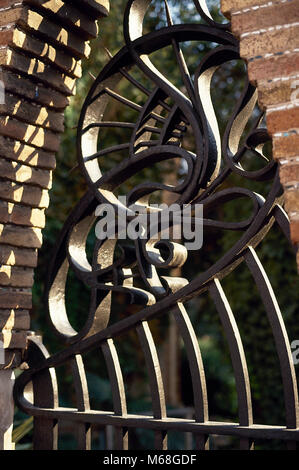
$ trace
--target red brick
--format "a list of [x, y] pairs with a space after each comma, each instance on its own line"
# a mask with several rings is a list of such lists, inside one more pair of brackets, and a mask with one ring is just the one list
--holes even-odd
[[288, 163], [290, 164], [285, 164], [281, 166], [279, 171], [281, 183], [286, 186], [287, 185], [293, 183], [299, 182], [299, 162], [298, 164], [294, 163], [296, 164]]
[[20, 248], [13, 246], [0, 244], [0, 264], [29, 267], [37, 267], [37, 249], [24, 248]]
[[0, 72], [0, 78], [4, 83], [6, 92], [23, 96], [26, 99], [38, 104], [57, 109], [62, 111], [69, 103], [69, 97], [53, 89], [43, 85], [40, 81], [36, 82], [33, 76], [26, 78], [17, 74], [12, 71], [2, 69]]
[[33, 207], [37, 207], [43, 209], [48, 207], [49, 203], [49, 196], [48, 191], [39, 187], [34, 186], [25, 184], [21, 184], [13, 182], [6, 180], [0, 180], [0, 199], [11, 202], [16, 202]]
[[295, 89], [291, 87], [294, 82], [294, 78], [290, 78], [289, 80], [284, 80], [268, 82], [264, 80], [263, 81], [259, 80], [257, 83], [258, 91], [258, 95], [259, 105], [264, 109], [269, 106], [281, 103], [285, 103], [291, 101], [292, 95]]
[[64, 114], [61, 112], [56, 112], [52, 110], [48, 110], [47, 108], [32, 104], [17, 96], [7, 93], [6, 92], [5, 100], [5, 104], [0, 104], [0, 115], [10, 116], [22, 121], [42, 127], [57, 132], [64, 132]]
[[221, 10], [223, 14], [230, 16], [231, 11], [236, 11], [253, 6], [265, 4], [268, 0], [221, 0]]
[[30, 330], [30, 318], [29, 311], [20, 309], [19, 310], [9, 309], [0, 309], [0, 329], [11, 330], [15, 329], [16, 330]]
[[5, 136], [19, 140], [24, 142], [24, 143], [33, 145], [53, 152], [57, 152], [59, 148], [60, 144], [60, 140], [59, 135], [55, 134], [48, 130], [38, 127], [13, 119], [9, 117], [0, 117], [0, 134]]
[[274, 133], [282, 131], [288, 131], [294, 129], [299, 128], [299, 107], [295, 107], [288, 109], [282, 110], [269, 112], [269, 110], [266, 114], [267, 122], [267, 127], [270, 134], [274, 134]]
[[30, 226], [39, 228], [43, 228], [45, 225], [45, 214], [44, 210], [29, 207], [13, 203], [0, 200], [0, 223], [8, 223], [12, 224]]
[[32, 287], [33, 283], [33, 269], [31, 268], [18, 267], [1, 265], [0, 268], [0, 286], [21, 287]]
[[18, 29], [12, 29], [10, 30], [6, 30], [0, 31], [0, 45], [9, 46], [13, 49], [17, 49], [24, 53], [25, 51], [46, 63], [62, 70], [60, 71], [74, 78], [80, 78], [82, 74], [81, 61], [76, 60], [71, 56], [61, 51], [42, 40], [33, 37]]
[[38, 168], [51, 170], [55, 168], [56, 162], [55, 154], [43, 151], [44, 150], [36, 148], [25, 144], [19, 141], [10, 139], [0, 135], [0, 156], [4, 158], [19, 162], [23, 162], [30, 166]]
[[276, 159], [277, 158], [288, 158], [295, 157], [299, 156], [299, 134], [291, 134], [291, 135], [283, 137], [273, 137], [273, 153]]
[[[0, 0], [0, 8], [4, 8], [11, 7], [13, 3], [12, 4], [12, 0]], [[22, 0], [19, 1], [22, 2]]]
[[3, 330], [0, 334], [0, 341], [2, 341], [4, 345], [4, 349], [15, 349], [13, 348], [21, 349], [25, 349], [27, 344], [27, 333], [23, 331], [18, 332], [14, 331], [7, 330]]
[[90, 46], [82, 39], [72, 32], [66, 30], [58, 24], [56, 24], [47, 18], [25, 6], [20, 7], [1, 12], [0, 21], [0, 26], [5, 26], [8, 24], [14, 23], [21, 26], [27, 31], [36, 35], [53, 45], [64, 48], [68, 52], [79, 58], [89, 57], [90, 51]]
[[249, 78], [253, 83], [257, 80], [272, 80], [277, 77], [287, 77], [293, 75], [297, 73], [299, 68], [299, 53], [290, 54], [278, 56], [273, 56], [269, 58], [265, 59], [258, 59], [248, 62], [248, 70]]
[[74, 79], [63, 74], [49, 65], [37, 59], [29, 57], [9, 48], [0, 50], [0, 65], [4, 68], [17, 73], [24, 73], [30, 76], [52, 88], [68, 96], [75, 94], [75, 81]]
[[109, 13], [110, 5], [109, 6], [110, 2], [109, 0], [66, 0], [67, 4], [68, 3], [76, 4], [77, 8], [81, 9], [87, 13], [94, 18], [99, 18], [105, 16]]
[[298, 244], [299, 242], [299, 220], [292, 220], [290, 223], [291, 239], [294, 244]]
[[285, 198], [284, 206], [287, 212], [290, 213], [294, 212], [298, 214], [298, 218], [299, 216], [299, 189], [289, 189], [291, 190], [286, 190], [284, 194]]
[[26, 289], [8, 288], [0, 287], [0, 309], [6, 308], [17, 309], [15, 308], [26, 309], [32, 309], [32, 294], [30, 289]]
[[96, 23], [87, 16], [81, 11], [77, 9], [72, 3], [71, 7], [61, 0], [47, 0], [47, 3], [43, 0], [26, 0], [23, 2], [41, 9], [40, 10], [41, 13], [51, 14], [55, 13], [55, 20], [58, 19], [64, 24], [67, 29], [71, 29], [85, 39], [89, 39], [97, 37], [97, 27]]
[[26, 227], [22, 227], [14, 225], [6, 225], [0, 224], [0, 243], [7, 244], [20, 247], [35, 248], [40, 248], [42, 243], [42, 234], [40, 229], [36, 228]]
[[276, 25], [281, 25], [295, 22], [299, 20], [299, 10], [297, 1], [293, 0], [286, 3], [276, 4], [271, 5], [266, 8], [265, 7], [236, 15], [232, 15], [232, 32], [238, 36], [245, 32], [254, 31], [258, 29], [270, 27]]
[[299, 26], [290, 26], [290, 27], [256, 34], [242, 38], [241, 35], [240, 52], [241, 57], [248, 59], [258, 56], [263, 56], [267, 53], [274, 53], [278, 52], [291, 51], [294, 49], [299, 47]]
[[20, 183], [32, 184], [39, 187], [46, 189], [50, 189], [52, 184], [52, 176], [50, 170], [44, 170], [38, 169], [12, 161], [0, 158], [0, 172], [1, 178], [3, 178]]
[[[97, 35], [97, 27], [93, 19], [107, 14], [108, 0], [82, 0], [78, 1], [46, 0], [21, 0], [17, 4], [12, 0], [0, 0], [0, 7], [14, 5], [11, 9], [1, 11], [0, 25], [15, 24], [20, 27], [0, 30], [0, 55], [0, 79], [5, 83], [6, 97], [6, 105], [0, 108], [0, 181], [0, 279], [0, 284], [5, 284], [0, 289], [0, 326], [5, 346], [11, 350], [27, 347], [25, 330], [30, 327], [28, 309], [32, 307], [31, 288], [33, 281], [33, 272], [37, 259], [37, 248], [41, 247], [42, 237], [40, 228], [44, 223], [44, 209], [48, 204], [48, 193], [45, 189], [50, 187], [50, 170], [55, 167], [54, 153], [59, 149], [59, 138], [57, 134], [64, 130], [62, 113], [55, 113], [55, 109], [61, 111], [69, 104], [68, 96], [75, 91], [75, 79], [81, 75], [81, 66], [75, 58], [82, 58], [90, 53], [90, 48], [84, 39]], [[32, 102], [38, 105], [33, 107]]]

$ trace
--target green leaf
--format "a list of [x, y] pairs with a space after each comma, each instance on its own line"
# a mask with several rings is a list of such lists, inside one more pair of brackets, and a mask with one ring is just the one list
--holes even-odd
[[21, 424], [16, 428], [13, 431], [12, 435], [12, 439], [14, 443], [18, 443], [21, 439], [32, 431], [33, 427], [33, 417], [31, 417], [27, 419]]

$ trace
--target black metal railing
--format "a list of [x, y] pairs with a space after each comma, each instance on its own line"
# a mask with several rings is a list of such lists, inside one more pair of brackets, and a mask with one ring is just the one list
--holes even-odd
[[[256, 108], [257, 91], [247, 80], [223, 131], [219, 128], [211, 97], [212, 79], [218, 68], [233, 61], [240, 60], [238, 42], [230, 33], [229, 24], [216, 23], [197, 0], [193, 2], [202, 20], [197, 24], [174, 24], [169, 7], [165, 1], [167, 26], [146, 34], [142, 33], [142, 26], [150, 0], [129, 0], [124, 19], [124, 47], [113, 57], [96, 78], [83, 106], [78, 128], [77, 147], [79, 164], [89, 189], [70, 215], [57, 242], [50, 271], [48, 297], [50, 318], [65, 349], [50, 356], [39, 338], [31, 337], [28, 353], [29, 369], [23, 372], [16, 382], [15, 397], [19, 407], [34, 418], [34, 449], [56, 449], [59, 422], [69, 421], [73, 423], [79, 449], [90, 449], [92, 426], [113, 428], [115, 449], [127, 449], [129, 430], [142, 428], [155, 431], [155, 449], [167, 449], [167, 432], [174, 431], [193, 434], [196, 449], [207, 449], [210, 434], [238, 437], [242, 449], [252, 449], [255, 439], [284, 440], [291, 449], [299, 439], [298, 424], [299, 415], [297, 385], [290, 345], [281, 313], [269, 280], [255, 250], [276, 221], [287, 236], [289, 230], [287, 217], [281, 206], [281, 192], [276, 163], [270, 158], [261, 169], [246, 170], [243, 164], [249, 158], [259, 160], [263, 155], [263, 147], [270, 139], [265, 129], [260, 127], [263, 116]], [[95, 210], [100, 203], [122, 211], [133, 204], [138, 204], [150, 212], [150, 196], [158, 191], [170, 192], [178, 205], [191, 207], [193, 229], [198, 221], [193, 213], [197, 203], [203, 206], [202, 228], [239, 233], [239, 238], [216, 262], [190, 280], [179, 276], [171, 277], [171, 269], [181, 267], [189, 256], [197, 256], [177, 241], [152, 241], [149, 233], [143, 238], [134, 241], [134, 249], [120, 248], [121, 254], [116, 258], [118, 239], [95, 240], [91, 262], [86, 252], [86, 241], [96, 222]], [[285, 426], [254, 425], [249, 373], [239, 328], [220, 282], [242, 263], [247, 265], [259, 292], [272, 330], [281, 369], [286, 415]], [[237, 423], [210, 421], [205, 371], [198, 340], [184, 303], [207, 292], [214, 302], [229, 346], [237, 393], [239, 419]], [[168, 416], [160, 362], [150, 323], [160, 316], [173, 316], [185, 347], [192, 379], [194, 415], [190, 418]], [[152, 405], [152, 415], [128, 413], [125, 384], [115, 340], [128, 331], [136, 331], [147, 369]], [[112, 390], [113, 412], [91, 409], [84, 363], [85, 354], [102, 349]], [[176, 185], [149, 181], [141, 182], [127, 192], [123, 204], [117, 198], [119, 187], [143, 170], [168, 159], [181, 159], [185, 170]], [[69, 321], [65, 297], [66, 281], [70, 269], [90, 290], [90, 303], [86, 323], [77, 332]], [[77, 404], [74, 408], [59, 407], [56, 368], [70, 363]], [[246, 198], [252, 205], [251, 213], [246, 220], [230, 222], [209, 218], [222, 205], [240, 198]], [[150, 55], [168, 46], [172, 47], [181, 81], [181, 88], [171, 82], [171, 69], [163, 74], [153, 65]], [[213, 45], [190, 74], [183, 53], [183, 44], [202, 41]], [[136, 312], [121, 319], [111, 319], [112, 297], [116, 292], [129, 296], [131, 305], [138, 306]], [[105, 112], [114, 100], [135, 113], [132, 122], [105, 121]], [[105, 127], [124, 135], [117, 143], [103, 148], [100, 134]], [[143, 104], [137, 103], [116, 91], [122, 81], [144, 97]], [[119, 162], [103, 173], [102, 162], [116, 153], [121, 155]], [[228, 183], [230, 175], [237, 175], [240, 184], [237, 188]], [[247, 187], [253, 181], [261, 186], [261, 194]], [[32, 380], [34, 395], [23, 392]], [[162, 269], [168, 269], [166, 277], [161, 275]], [[143, 80], [136, 78], [135, 69]]]

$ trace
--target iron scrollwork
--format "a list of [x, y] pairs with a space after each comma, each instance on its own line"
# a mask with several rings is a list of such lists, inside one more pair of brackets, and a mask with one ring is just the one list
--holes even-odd
[[[18, 378], [15, 393], [19, 407], [35, 418], [35, 448], [55, 448], [57, 439], [57, 420], [67, 419], [76, 422], [79, 430], [79, 448], [90, 448], [89, 424], [99, 423], [116, 427], [116, 448], [128, 448], [127, 429], [133, 427], [154, 429], [156, 436], [156, 448], [166, 449], [168, 429], [195, 433], [197, 449], [206, 448], [209, 433], [239, 436], [242, 448], [251, 448], [252, 439], [263, 437], [297, 441], [298, 409], [297, 387], [290, 347], [283, 320], [268, 278], [254, 250], [276, 221], [288, 235], [288, 219], [281, 206], [280, 188], [276, 163], [271, 159], [259, 170], [246, 170], [242, 163], [250, 149], [252, 158], [263, 158], [263, 147], [270, 139], [265, 129], [261, 127], [262, 113], [256, 114], [248, 131], [248, 122], [255, 109], [257, 94], [255, 87], [247, 81], [221, 136], [211, 95], [211, 82], [218, 68], [227, 63], [240, 59], [238, 40], [230, 33], [230, 24], [215, 23], [203, 1], [193, 0], [202, 22], [189, 24], [174, 24], [169, 7], [165, 0], [167, 26], [145, 34], [142, 26], [152, 0], [130, 0], [127, 4], [124, 19], [124, 47], [115, 55], [98, 75], [83, 105], [78, 127], [77, 146], [79, 164], [89, 188], [67, 220], [57, 244], [50, 271], [48, 295], [50, 317], [58, 335], [65, 344], [64, 350], [49, 357], [44, 347], [32, 338], [28, 359], [30, 368]], [[215, 263], [189, 281], [181, 277], [161, 276], [162, 269], [182, 266], [188, 257], [188, 251], [176, 241], [151, 243], [150, 238], [136, 240], [134, 250], [120, 246], [121, 255], [114, 257], [118, 239], [95, 240], [91, 262], [86, 253], [86, 240], [96, 221], [95, 210], [100, 203], [125, 211], [133, 204], [138, 204], [150, 211], [150, 198], [157, 190], [172, 193], [177, 204], [191, 206], [203, 204], [203, 227], [240, 232], [239, 240]], [[273, 332], [280, 360], [286, 407], [286, 427], [253, 425], [250, 383], [242, 340], [232, 311], [221, 285], [221, 279], [243, 261], [247, 264], [261, 294]], [[236, 381], [239, 411], [239, 423], [210, 423], [204, 368], [196, 335], [183, 302], [208, 290], [218, 311], [229, 345]], [[195, 416], [194, 420], [167, 418], [162, 376], [156, 348], [148, 322], [159, 315], [168, 315], [171, 310], [185, 345], [192, 375]], [[128, 414], [122, 372], [113, 339], [129, 329], [137, 330], [149, 374], [153, 407], [153, 417]], [[90, 410], [88, 391], [82, 355], [101, 346], [104, 354], [113, 391], [114, 412], [109, 413]], [[139, 184], [126, 193], [123, 208], [117, 197], [119, 187], [135, 175], [154, 164], [177, 158], [184, 162], [185, 174], [175, 185], [150, 181]], [[65, 299], [66, 280], [70, 268], [80, 281], [90, 287], [90, 305], [85, 325], [77, 332], [69, 322]], [[78, 405], [77, 410], [58, 407], [55, 367], [71, 361]], [[251, 214], [246, 221], [226, 222], [209, 218], [209, 214], [217, 207], [240, 197], [248, 198], [252, 204]], [[153, 65], [151, 55], [165, 47], [172, 47], [182, 82], [180, 89]], [[119, 321], [110, 322], [112, 294], [116, 292], [129, 294], [131, 303], [139, 306], [138, 312]], [[190, 75], [181, 45], [192, 41], [212, 43], [216, 45], [204, 56]], [[223, 189], [223, 184], [232, 174], [240, 176], [241, 181], [272, 182], [268, 194], [262, 196], [244, 186]], [[105, 120], [105, 113], [114, 100], [133, 110], [136, 116], [135, 122], [112, 122]], [[106, 148], [102, 148], [101, 131], [106, 128], [124, 130], [125, 140]], [[146, 97], [141, 105], [117, 93], [118, 85], [124, 80]], [[101, 161], [119, 153], [125, 157], [108, 171], [103, 172]], [[24, 387], [33, 380], [35, 399], [31, 402], [24, 396]], [[149, 89], [130, 72], [133, 66], [153, 86]], [[188, 149], [184, 143], [187, 130], [193, 135], [193, 150]], [[143, 286], [135, 283], [138, 274]], [[40, 428], [44, 437], [37, 436]], [[168, 254], [162, 256], [162, 247]]]

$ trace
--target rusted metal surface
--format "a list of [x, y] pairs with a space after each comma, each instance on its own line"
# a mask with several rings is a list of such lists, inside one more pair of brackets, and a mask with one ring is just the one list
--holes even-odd
[[[32, 338], [28, 354], [29, 369], [18, 378], [15, 388], [15, 397], [19, 407], [35, 418], [34, 447], [54, 450], [57, 446], [57, 422], [70, 421], [75, 424], [79, 449], [89, 449], [91, 444], [90, 429], [92, 425], [111, 426], [115, 429], [115, 449], [128, 449], [128, 429], [133, 428], [152, 429], [155, 433], [155, 449], [167, 449], [167, 431], [189, 432], [195, 435], [196, 449], [207, 449], [209, 434], [239, 437], [241, 449], [252, 449], [254, 439], [282, 439], [292, 448], [299, 439], [297, 386], [290, 346], [282, 316], [272, 288], [255, 250], [275, 221], [288, 237], [288, 219], [280, 205], [280, 188], [276, 163], [270, 159], [261, 170], [246, 171], [241, 163], [249, 148], [258, 159], [262, 154], [262, 146], [270, 139], [265, 129], [259, 128], [263, 114], [257, 115], [244, 140], [240, 141], [256, 103], [256, 89], [247, 82], [221, 137], [217, 125], [217, 120], [210, 101], [212, 76], [219, 66], [239, 58], [238, 43], [229, 31], [229, 25], [214, 23], [198, 1], [193, 1], [205, 24], [174, 24], [166, 2], [167, 27], [144, 35], [141, 26], [151, 0], [130, 0], [125, 11], [124, 24], [125, 47], [109, 61], [96, 79], [84, 103], [78, 127], [77, 147], [79, 163], [89, 188], [68, 219], [58, 241], [50, 271], [48, 295], [50, 317], [57, 334], [65, 346], [63, 350], [50, 357], [40, 341]], [[151, 181], [136, 185], [126, 196], [126, 207], [137, 202], [149, 208], [149, 196], [157, 190], [169, 191], [177, 195], [176, 203], [194, 206], [200, 202], [204, 208], [203, 226], [223, 230], [239, 231], [241, 235], [237, 242], [214, 264], [191, 280], [161, 276], [162, 268], [182, 266], [190, 253], [178, 242], [163, 242], [169, 253], [166, 260], [160, 256], [159, 244], [151, 242], [150, 238], [136, 240], [133, 252], [122, 249], [122, 255], [115, 260], [116, 240], [96, 240], [91, 263], [86, 255], [86, 240], [94, 226], [96, 206], [105, 203], [118, 208], [117, 190], [122, 183], [149, 166], [173, 158], [184, 159], [187, 170], [182, 180], [174, 187]], [[249, 375], [241, 337], [234, 315], [221, 285], [221, 280], [241, 263], [246, 263], [259, 290], [273, 333], [279, 357], [284, 391], [286, 418], [285, 426], [254, 425]], [[214, 422], [209, 421], [208, 398], [204, 367], [198, 340], [183, 302], [208, 291], [216, 306], [229, 346], [236, 383], [240, 423]], [[162, 375], [157, 349], [150, 328], [150, 321], [162, 315], [173, 315], [186, 349], [192, 379], [194, 400], [194, 419], [167, 417]], [[153, 416], [129, 414], [127, 409], [124, 377], [114, 340], [131, 329], [137, 332], [148, 372]], [[110, 412], [91, 409], [84, 367], [84, 354], [100, 349], [103, 353], [111, 385], [114, 410]], [[88, 319], [79, 332], [69, 322], [65, 299], [66, 279], [70, 268], [79, 280], [91, 289]], [[250, 218], [239, 222], [223, 222], [209, 218], [209, 213], [216, 207], [240, 197], [249, 198], [253, 206]], [[182, 92], [154, 67], [149, 55], [166, 46], [172, 46], [183, 83]], [[71, 362], [77, 405], [76, 409], [59, 407], [55, 367]], [[208, 41], [218, 45], [201, 60], [193, 75], [189, 74], [180, 46], [185, 41]], [[130, 294], [131, 303], [140, 307], [138, 312], [118, 321], [111, 322], [111, 296], [116, 292]], [[111, 122], [103, 120], [105, 111], [114, 99], [136, 112], [136, 122]], [[245, 187], [220, 188], [232, 173], [239, 175], [243, 181], [272, 182], [265, 198]], [[102, 128], [124, 129], [127, 137], [117, 145], [102, 149], [99, 145]], [[127, 81], [144, 94], [144, 105], [137, 104], [116, 92], [120, 80]], [[101, 160], [116, 152], [123, 152], [125, 156], [121, 163], [103, 174], [101, 170]], [[135, 67], [154, 86], [150, 89], [136, 79], [131, 71]], [[190, 128], [195, 143], [192, 152], [184, 147], [184, 137]], [[23, 392], [29, 381], [33, 381], [34, 399], [30, 402]], [[136, 287], [135, 281], [138, 274], [145, 288]]]

